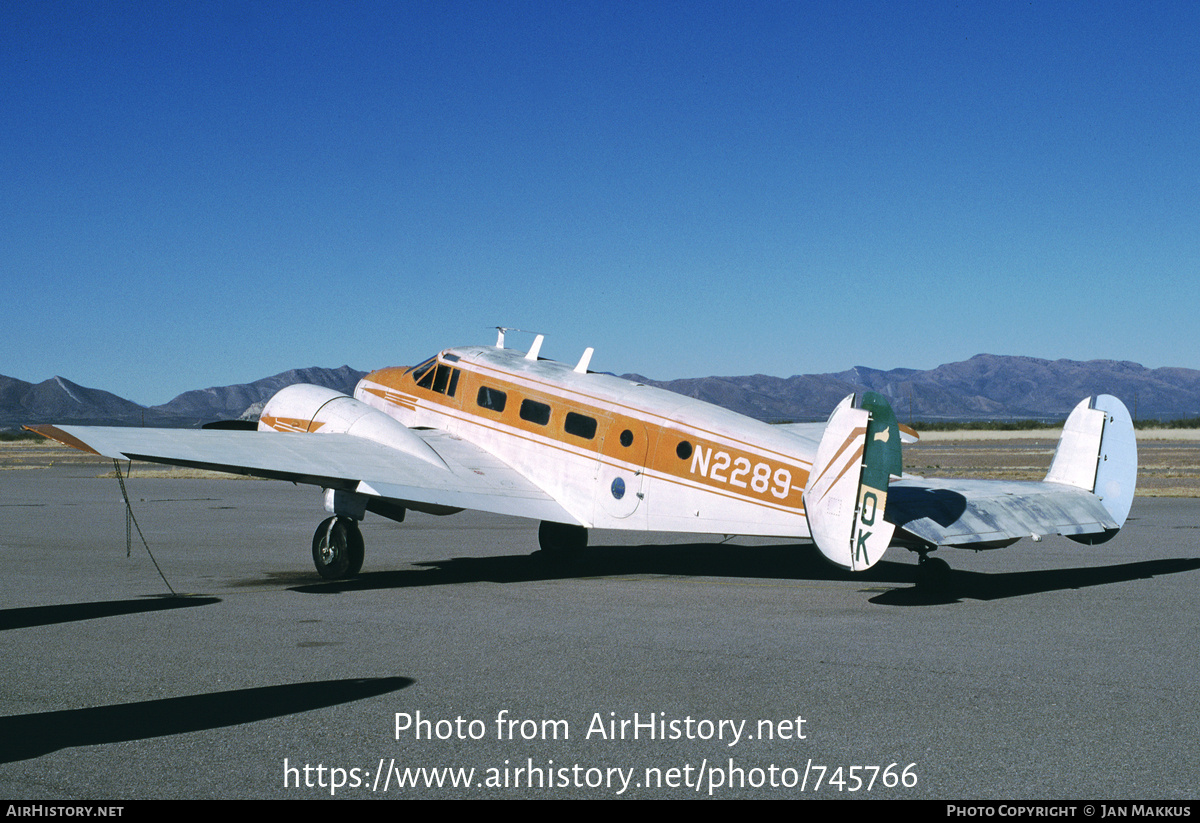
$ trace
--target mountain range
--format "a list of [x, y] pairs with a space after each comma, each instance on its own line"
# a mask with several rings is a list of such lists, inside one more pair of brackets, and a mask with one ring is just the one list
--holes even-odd
[[929, 421], [1062, 420], [1083, 397], [1104, 393], [1119, 396], [1137, 419], [1180, 419], [1200, 416], [1200, 371], [1183, 368], [1150, 369], [1128, 361], [1095, 360], [1086, 362], [981, 354], [966, 360], [923, 370], [899, 368], [885, 371], [859, 366], [843, 372], [782, 378], [760, 375], [645, 382], [726, 407], [760, 420], [825, 420], [835, 405], [848, 393], [874, 389], [888, 398], [901, 421]]
[[123, 425], [165, 427], [196, 427], [215, 420], [237, 419], [248, 413], [256, 416], [262, 404], [281, 388], [296, 383], [314, 383], [350, 394], [365, 372], [343, 366], [337, 369], [317, 368], [294, 369], [249, 383], [187, 391], [162, 405], [142, 406], [105, 391], [80, 386], [62, 377], [57, 377], [35, 384], [0, 375], [0, 429], [10, 429], [33, 423], [66, 423], [80, 425]]
[[[901, 421], [1061, 419], [1085, 396], [1106, 392], [1122, 399], [1137, 419], [1174, 419], [1200, 416], [1200, 371], [1182, 368], [1150, 369], [1132, 362], [1100, 360], [1085, 362], [983, 354], [928, 370], [854, 368], [843, 372], [782, 378], [764, 375], [695, 378], [659, 381], [631, 373], [623, 377], [710, 402], [761, 420], [824, 420], [844, 395], [870, 389], [887, 396]], [[80, 386], [60, 376], [35, 384], [0, 375], [0, 429], [18, 428], [23, 424], [54, 422], [84, 425], [131, 425], [192, 427], [215, 420], [255, 417], [265, 401], [282, 387], [301, 382], [326, 386], [349, 394], [366, 373], [344, 366], [337, 369], [318, 368], [296, 369], [249, 383], [188, 391], [162, 405], [144, 407], [105, 391]]]

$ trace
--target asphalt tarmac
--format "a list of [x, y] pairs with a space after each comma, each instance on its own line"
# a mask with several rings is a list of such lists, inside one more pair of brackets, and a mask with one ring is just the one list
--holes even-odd
[[137, 520], [170, 586], [186, 597], [172, 597], [134, 531], [132, 556], [126, 558], [126, 521], [117, 481], [95, 477], [104, 467], [69, 464], [0, 472], [1, 552], [0, 797], [19, 799], [223, 798], [686, 798], [1192, 799], [1200, 796], [1200, 719], [1196, 698], [1200, 605], [1200, 500], [1138, 498], [1126, 529], [1108, 544], [1088, 548], [1058, 537], [983, 553], [943, 550], [955, 570], [943, 595], [928, 597], [914, 589], [915, 557], [897, 548], [865, 575], [852, 577], [829, 568], [806, 541], [694, 539], [668, 535], [598, 533], [576, 564], [549, 564], [536, 557], [536, 523], [468, 512], [445, 518], [414, 514], [402, 525], [368, 515], [364, 574], [349, 583], [323, 584], [312, 570], [309, 541], [323, 514], [318, 490], [270, 481], [155, 479], [135, 475], [128, 481]]

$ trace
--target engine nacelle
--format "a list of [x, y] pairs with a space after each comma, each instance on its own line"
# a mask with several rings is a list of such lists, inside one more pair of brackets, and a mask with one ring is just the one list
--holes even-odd
[[296, 384], [280, 390], [265, 405], [259, 419], [258, 431], [326, 434], [337, 433], [350, 434], [411, 455], [441, 468], [448, 468], [439, 455], [423, 440], [411, 430], [390, 416], [354, 398], [328, 388], [309, 384]]

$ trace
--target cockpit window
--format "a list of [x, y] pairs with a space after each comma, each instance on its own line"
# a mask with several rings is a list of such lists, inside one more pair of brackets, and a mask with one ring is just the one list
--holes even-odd
[[411, 374], [418, 387], [430, 390], [453, 397], [456, 391], [460, 369], [438, 362], [436, 357], [428, 360], [412, 369]]
[[414, 382], [420, 383], [421, 379], [429, 372], [436, 362], [436, 357], [427, 360], [412, 369], [411, 372]]

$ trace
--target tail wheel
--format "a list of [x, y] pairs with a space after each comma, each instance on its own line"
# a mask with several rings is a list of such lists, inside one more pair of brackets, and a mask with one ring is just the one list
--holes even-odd
[[312, 545], [312, 554], [315, 567], [322, 578], [332, 580], [353, 576], [360, 572], [364, 559], [365, 551], [363, 539], [356, 520], [348, 517], [335, 516], [326, 519], [318, 527], [314, 535]]

